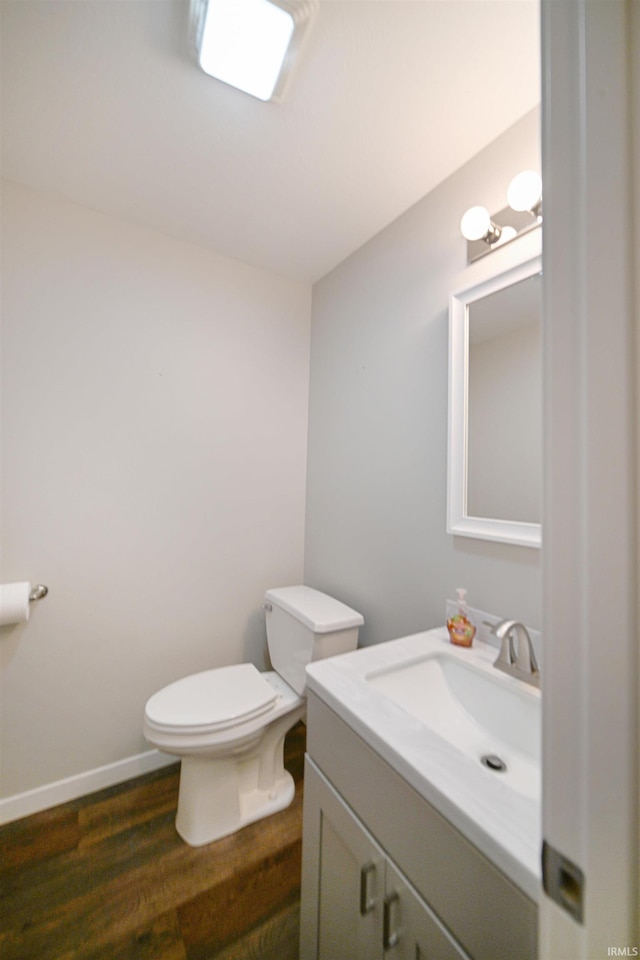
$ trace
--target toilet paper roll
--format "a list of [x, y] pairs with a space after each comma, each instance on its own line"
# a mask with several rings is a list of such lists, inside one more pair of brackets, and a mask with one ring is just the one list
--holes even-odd
[[0, 585], [0, 626], [15, 624], [28, 620], [30, 607], [29, 600], [31, 589], [31, 584], [27, 582], [18, 582]]

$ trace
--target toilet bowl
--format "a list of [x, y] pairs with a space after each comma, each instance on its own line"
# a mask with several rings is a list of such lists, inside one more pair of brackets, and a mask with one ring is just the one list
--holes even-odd
[[286, 808], [294, 798], [294, 780], [283, 765], [284, 735], [306, 714], [306, 663], [355, 649], [363, 617], [334, 598], [305, 586], [270, 589], [265, 596], [268, 647], [274, 670], [262, 673], [252, 664], [247, 663], [211, 669], [177, 680], [150, 697], [145, 707], [143, 733], [155, 748], [182, 758], [176, 828], [182, 839], [196, 847], [226, 836], [248, 824]]

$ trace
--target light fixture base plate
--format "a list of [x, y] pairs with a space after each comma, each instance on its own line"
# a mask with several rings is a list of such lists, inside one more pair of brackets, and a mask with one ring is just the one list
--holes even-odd
[[516, 211], [507, 206], [491, 217], [491, 221], [502, 229], [504, 235], [505, 228], [511, 227], [515, 230], [515, 234], [507, 239], [502, 239], [493, 243], [489, 243], [484, 240], [467, 241], [467, 260], [469, 264], [499, 248], [504, 246], [521, 236], [540, 226], [542, 222], [542, 216], [537, 217], [528, 211], [522, 212]]

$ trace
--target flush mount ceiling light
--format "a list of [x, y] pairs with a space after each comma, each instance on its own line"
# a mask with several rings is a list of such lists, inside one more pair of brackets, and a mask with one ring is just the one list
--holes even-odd
[[461, 233], [467, 241], [468, 262], [470, 263], [494, 249], [540, 225], [542, 221], [542, 183], [539, 175], [533, 171], [524, 171], [512, 180], [507, 193], [508, 207], [491, 216], [485, 207], [475, 206], [468, 209], [463, 216], [460, 223]]
[[208, 74], [264, 101], [278, 98], [281, 94], [306, 30], [317, 7], [317, 0], [192, 0], [191, 7], [192, 30], [201, 68]]

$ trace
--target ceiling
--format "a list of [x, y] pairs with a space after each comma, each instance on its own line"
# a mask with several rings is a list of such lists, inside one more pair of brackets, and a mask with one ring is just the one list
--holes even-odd
[[317, 280], [418, 200], [539, 102], [538, 0], [320, 0], [318, 13], [282, 102], [266, 104], [210, 78], [199, 69], [188, 45], [188, 0], [2, 0], [2, 175], [280, 274], [307, 283]]

